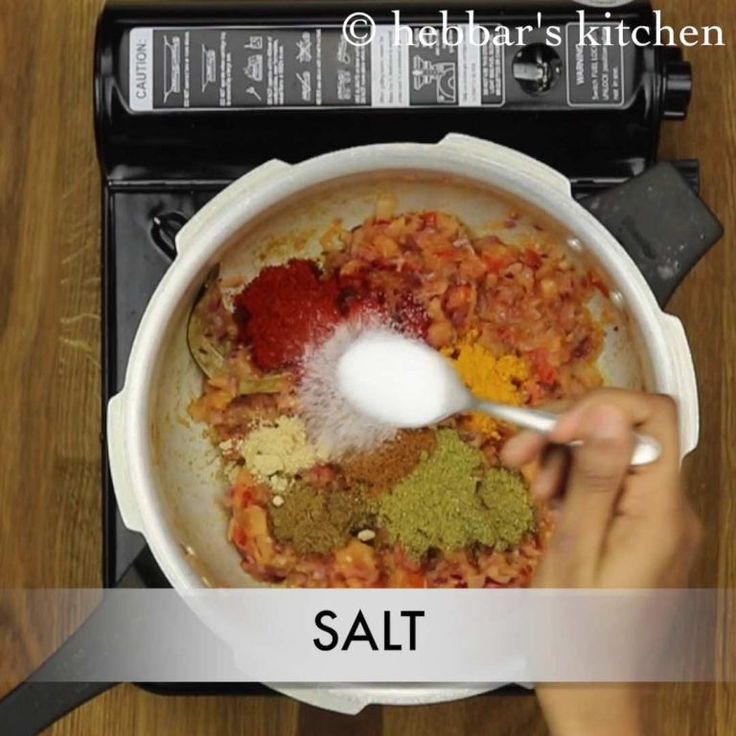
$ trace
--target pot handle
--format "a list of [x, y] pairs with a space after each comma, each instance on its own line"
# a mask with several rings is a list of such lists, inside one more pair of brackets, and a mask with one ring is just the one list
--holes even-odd
[[542, 182], [564, 195], [570, 197], [572, 196], [570, 180], [558, 171], [551, 167], [535, 159], [510, 148], [486, 140], [463, 134], [449, 133], [437, 145], [448, 150], [485, 159], [490, 159], [506, 168], [523, 173], [533, 178], [537, 183]]
[[109, 400], [107, 411], [106, 435], [109, 465], [115, 494], [119, 509], [125, 526], [132, 531], [143, 532], [143, 524], [139, 508], [136, 501], [129, 475], [125, 442], [124, 407], [124, 397], [122, 391]]
[[641, 271], [661, 306], [665, 305], [679, 284], [702, 257], [723, 235], [722, 225], [672, 164], [663, 162], [620, 185], [583, 199], [579, 202], [608, 229], [629, 254]]
[[271, 179], [284, 173], [291, 165], [278, 159], [272, 159], [242, 176], [225, 189], [216, 197], [198, 211], [177, 233], [175, 239], [177, 253], [182, 254], [195, 245], [200, 239], [202, 231], [206, 228], [210, 231], [208, 237], [212, 237], [212, 228], [219, 228], [223, 230], [227, 228], [228, 212], [237, 207], [238, 211], [242, 205], [242, 200], [247, 200], [250, 194]]
[[682, 323], [677, 317], [663, 312], [661, 316], [662, 321], [661, 325], [669, 348], [671, 364], [674, 370], [676, 391], [675, 397], [677, 401], [679, 413], [681, 456], [686, 456], [697, 447], [699, 439], [699, 404], [697, 380], [691, 353], [686, 333]]
[[40, 734], [67, 714], [91, 699], [115, 686], [116, 683], [48, 682], [23, 682], [5, 696], [0, 703], [0, 720], [6, 734]]

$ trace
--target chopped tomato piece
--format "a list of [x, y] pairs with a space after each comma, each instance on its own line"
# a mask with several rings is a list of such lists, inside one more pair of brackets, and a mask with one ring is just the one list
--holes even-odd
[[542, 265], [543, 261], [542, 257], [540, 253], [534, 249], [529, 248], [524, 251], [522, 260], [526, 266], [535, 270], [539, 268]]

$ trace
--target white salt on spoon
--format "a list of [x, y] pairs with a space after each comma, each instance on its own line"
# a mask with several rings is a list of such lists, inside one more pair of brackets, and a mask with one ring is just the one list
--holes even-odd
[[303, 359], [302, 376], [299, 387], [299, 401], [310, 439], [329, 453], [331, 459], [337, 459], [346, 454], [354, 452], [368, 452], [396, 436], [397, 428], [389, 423], [374, 420], [350, 404], [337, 386], [336, 368], [341, 358], [360, 336], [380, 325], [379, 319], [368, 316], [341, 323], [327, 341], [307, 351]]
[[[336, 386], [349, 406], [369, 420], [392, 428], [418, 428], [437, 423], [457, 413], [478, 411], [518, 426], [545, 434], [549, 433], [557, 422], [558, 414], [482, 401], [476, 398], [464, 385], [449, 361], [439, 353], [420, 341], [408, 338], [390, 330], [376, 328], [362, 331], [341, 351], [334, 369]], [[652, 438], [636, 435], [631, 464], [635, 466], [650, 464], [658, 459], [661, 453], [661, 446]]]
[[370, 329], [359, 335], [339, 358], [335, 372], [337, 389], [355, 410], [375, 421], [399, 428], [415, 428], [424, 427], [442, 420], [467, 405], [467, 391], [450, 363], [438, 353], [422, 342], [385, 329]]

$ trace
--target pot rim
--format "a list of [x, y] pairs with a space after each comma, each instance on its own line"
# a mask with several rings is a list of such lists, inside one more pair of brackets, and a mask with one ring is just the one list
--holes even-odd
[[[149, 436], [149, 404], [153, 388], [153, 376], [150, 370], [162, 346], [160, 336], [165, 332], [171, 312], [208, 262], [216, 260], [228, 239], [262, 212], [291, 196], [338, 178], [381, 171], [420, 171], [457, 176], [491, 186], [523, 200], [547, 213], [570, 230], [594, 253], [609, 277], [623, 295], [628, 311], [639, 327], [652, 356], [665, 356], [670, 352], [661, 330], [662, 312], [645, 280], [624, 249], [602, 225], [569, 195], [534, 178], [535, 167], [548, 168], [528, 156], [525, 169], [513, 170], [469, 151], [452, 150], [452, 158], [441, 144], [398, 143], [362, 146], [326, 154], [289, 167], [287, 176], [279, 175], [262, 184], [237, 206], [231, 206], [224, 219], [199, 222], [197, 248], [190, 248], [179, 254], [159, 284], [141, 320], [130, 354], [124, 388], [124, 424], [126, 452], [132, 484], [140, 510], [146, 537], [156, 558], [175, 588], [202, 587], [202, 582], [189, 566], [180, 547], [169, 532], [151, 472], [153, 461]], [[661, 390], [674, 392], [676, 385], [671, 360], [652, 360], [655, 385]]]

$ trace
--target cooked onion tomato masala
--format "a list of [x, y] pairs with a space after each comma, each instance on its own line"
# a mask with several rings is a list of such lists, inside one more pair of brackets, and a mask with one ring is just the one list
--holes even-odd
[[[376, 215], [351, 231], [336, 223], [322, 240], [324, 248], [319, 260], [297, 258], [262, 268], [254, 280], [225, 287], [215, 280], [196, 307], [196, 323], [210, 358], [201, 396], [190, 405], [190, 416], [204, 424], [219, 449], [228, 478], [229, 539], [242, 556], [242, 568], [258, 581], [304, 587], [516, 587], [528, 584], [551, 530], [548, 511], [530, 498], [531, 467], [520, 473], [501, 467], [498, 451], [515, 429], [486, 417], [471, 414], [452, 418], [435, 427], [400, 432], [370, 451], [338, 455], [316, 443], [300, 410], [299, 387], [307, 357], [343, 323], [366, 316], [425, 341], [452, 361], [466, 384], [481, 398], [532, 407], [579, 394], [603, 382], [596, 363], [605, 342], [603, 324], [613, 313], [604, 284], [565, 251], [559, 237], [539, 226], [521, 240], [512, 236], [517, 217], [513, 213], [489, 235], [475, 235], [454, 215], [436, 211], [394, 214], [380, 201]], [[603, 309], [590, 310], [594, 296]]]

